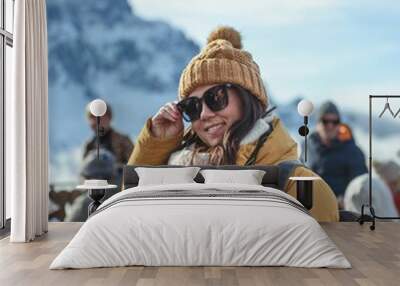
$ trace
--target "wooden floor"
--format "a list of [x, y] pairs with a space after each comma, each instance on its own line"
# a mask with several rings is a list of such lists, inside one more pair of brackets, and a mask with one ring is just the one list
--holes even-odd
[[0, 286], [17, 285], [48, 285], [57, 286], [66, 285], [70, 286], [81, 285], [138, 285], [142, 286], [159, 285], [175, 286], [182, 285], [253, 285], [257, 286], [268, 285], [400, 285], [400, 224], [388, 222], [377, 223], [376, 231], [370, 231], [367, 225], [360, 226], [355, 223], [330, 223], [322, 224], [327, 233], [335, 242], [352, 264], [353, 268], [348, 270], [332, 269], [312, 269], [281, 267], [131, 267], [76, 270], [48, 270], [50, 263], [74, 235], [80, 227], [81, 223], [50, 223], [48, 234], [32, 243], [24, 244], [9, 243], [8, 238], [2, 239], [0, 243]]

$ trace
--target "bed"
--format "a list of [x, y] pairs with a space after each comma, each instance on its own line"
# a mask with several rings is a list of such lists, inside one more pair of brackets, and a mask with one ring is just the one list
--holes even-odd
[[[194, 183], [144, 186], [138, 186], [139, 179], [134, 166], [127, 166], [124, 170], [124, 190], [105, 201], [81, 228], [72, 240], [50, 265], [50, 269], [109, 267], [136, 265], [153, 266], [277, 266], [347, 268], [352, 266], [315, 220], [299, 202], [279, 189], [280, 179], [284, 177], [277, 166], [259, 166], [247, 167], [266, 170], [261, 185], [202, 183], [202, 176], [198, 174]], [[246, 167], [229, 166], [219, 166], [220, 169], [235, 169]]]

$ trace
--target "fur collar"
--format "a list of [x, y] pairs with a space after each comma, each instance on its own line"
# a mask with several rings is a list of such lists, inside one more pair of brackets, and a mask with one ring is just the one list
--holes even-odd
[[257, 140], [257, 139], [271, 128], [271, 124], [274, 118], [274, 115], [269, 115], [265, 117], [258, 119], [253, 127], [245, 137], [241, 140], [240, 145], [243, 145], [251, 143]]

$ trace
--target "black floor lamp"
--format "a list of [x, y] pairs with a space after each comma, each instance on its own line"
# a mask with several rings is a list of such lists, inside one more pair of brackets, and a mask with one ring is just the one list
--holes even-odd
[[[313, 181], [321, 179], [316, 176], [309, 176], [307, 177], [290, 177], [289, 179], [296, 182], [296, 196], [299, 201], [309, 210], [313, 207]], [[308, 161], [307, 160], [307, 136], [309, 132], [308, 126], [308, 119], [313, 111], [314, 107], [311, 101], [305, 99], [300, 101], [297, 107], [299, 114], [304, 117], [304, 125], [301, 126], [298, 131], [301, 136], [305, 137], [304, 154], [304, 162]]]
[[[107, 190], [114, 189], [118, 186], [108, 184], [107, 180], [97, 178], [92, 180], [92, 178], [88, 180], [85, 180], [84, 185], [77, 186], [77, 189], [83, 189], [88, 190], [88, 196], [93, 200], [88, 207], [88, 216], [95, 212], [98, 207], [100, 206], [101, 202], [105, 195]], [[89, 109], [92, 115], [96, 117], [96, 134], [97, 160], [100, 160], [99, 152], [100, 146], [100, 138], [99, 140], [100, 132], [100, 118], [106, 113], [107, 109], [107, 105], [103, 100], [99, 99], [95, 99], [89, 104]]]
[[303, 99], [298, 104], [298, 113], [302, 116], [304, 117], [304, 125], [301, 126], [298, 131], [300, 135], [304, 137], [305, 138], [304, 155], [304, 162], [307, 162], [307, 135], [309, 134], [308, 123], [308, 119], [314, 109], [313, 103], [309, 100]]
[[372, 224], [369, 229], [374, 230], [375, 228], [375, 219], [389, 219], [391, 220], [400, 219], [400, 217], [383, 217], [376, 215], [375, 211], [373, 207], [372, 196], [372, 102], [374, 98], [400, 98], [400, 95], [369, 95], [369, 200], [368, 204], [363, 204], [361, 208], [361, 216], [359, 220], [360, 225], [367, 221], [371, 221], [369, 217], [364, 215], [364, 211], [365, 207], [369, 208], [372, 219]]
[[100, 121], [100, 117], [101, 117], [105, 114], [107, 110], [107, 106], [105, 102], [101, 99], [94, 99], [90, 104], [89, 108], [92, 115], [96, 117], [96, 135], [97, 155], [97, 160], [99, 160], [99, 141]]

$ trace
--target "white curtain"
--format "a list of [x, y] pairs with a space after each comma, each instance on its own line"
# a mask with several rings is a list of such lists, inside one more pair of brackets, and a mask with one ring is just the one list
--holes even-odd
[[16, 0], [15, 4], [14, 33], [14, 60], [13, 79], [11, 96], [6, 99], [6, 187], [11, 189], [11, 231], [10, 242], [28, 242], [48, 231], [48, 225], [48, 94], [48, 73], [47, 40], [46, 5], [45, 0]]

